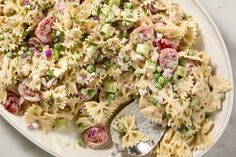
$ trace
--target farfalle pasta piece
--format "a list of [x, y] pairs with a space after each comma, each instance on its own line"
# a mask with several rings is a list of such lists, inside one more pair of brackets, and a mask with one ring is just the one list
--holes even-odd
[[45, 134], [46, 133], [47, 133], [51, 131], [51, 129], [52, 131], [55, 125], [56, 119], [56, 117], [55, 116], [51, 114], [45, 113], [38, 121], [40, 125], [40, 126]]
[[198, 96], [199, 99], [205, 103], [209, 102], [211, 98], [211, 93], [210, 88], [207, 83], [203, 80], [199, 81], [194, 85], [192, 89], [192, 93]]
[[98, 102], [100, 103], [93, 101], [89, 101], [91, 102], [85, 102], [85, 104], [84, 104], [86, 109], [87, 109], [88, 114], [97, 122], [100, 123], [105, 123], [106, 119], [107, 121], [106, 113], [109, 109], [109, 102]]
[[210, 146], [213, 142], [212, 138], [210, 137], [209, 133], [212, 128], [213, 124], [211, 120], [205, 120], [201, 127], [202, 127], [200, 131], [196, 134], [195, 139], [192, 141], [191, 146], [193, 149], [194, 150], [203, 150]]
[[195, 61], [203, 62], [202, 55], [206, 52], [201, 51], [200, 53], [199, 51], [192, 49], [188, 49], [190, 50], [182, 51], [178, 53], [180, 57], [185, 57], [183, 58], [189, 59]]
[[160, 33], [162, 33], [164, 37], [170, 39], [175, 38], [180, 39], [184, 38], [184, 37], [186, 33], [187, 26], [184, 26], [187, 24], [183, 22], [181, 25], [182, 26], [178, 26], [172, 23], [167, 23], [167, 25], [160, 24], [156, 24], [156, 26], [155, 30]]
[[[98, 124], [107, 126], [109, 120], [119, 108], [125, 107], [133, 99], [140, 98], [139, 103], [140, 113], [155, 123], [167, 123], [167, 130], [163, 138], [159, 143], [156, 150], [156, 156], [161, 157], [175, 156], [192, 157], [192, 150], [203, 149], [211, 144], [210, 132], [213, 122], [207, 118], [208, 114], [213, 114], [221, 109], [225, 95], [230, 89], [229, 83], [223, 78], [215, 75], [210, 64], [210, 58], [206, 52], [196, 50], [192, 48], [197, 39], [199, 32], [198, 24], [183, 11], [179, 5], [167, 0], [130, 0], [130, 3], [122, 1], [113, 1], [105, 2], [101, 0], [86, 0], [82, 1], [62, 0], [29, 0], [7, 0], [0, 4], [0, 60], [1, 64], [0, 71], [0, 103], [4, 104], [8, 99], [7, 94], [8, 90], [16, 92], [19, 84], [25, 85], [31, 91], [37, 92], [41, 98], [36, 105], [29, 101], [24, 101], [22, 110], [24, 120], [28, 123], [38, 123], [45, 133], [54, 129], [56, 119], [74, 120], [81, 134], [85, 130]], [[135, 126], [135, 116], [123, 116], [119, 122], [119, 127], [116, 122], [113, 127], [117, 130], [121, 129], [121, 144], [123, 148], [131, 147], [140, 142], [149, 139]], [[166, 48], [175, 49], [178, 53], [176, 65], [172, 65], [166, 69], [159, 67], [160, 63], [159, 55]], [[173, 58], [167, 54], [166, 60]], [[109, 80], [113, 83], [108, 88]]]
[[206, 79], [211, 75], [212, 69], [210, 66], [206, 66], [202, 65], [204, 66], [197, 66], [192, 69], [192, 73], [195, 79], [197, 79], [197, 81]]
[[25, 113], [24, 114], [23, 118], [26, 123], [37, 122], [38, 122], [44, 133], [46, 133], [52, 130], [55, 123], [55, 121], [56, 117], [53, 115], [47, 113], [43, 113], [43, 109], [39, 106], [38, 105], [34, 105], [30, 107], [29, 107]]
[[171, 5], [167, 8], [166, 13], [169, 17], [169, 19], [175, 23], [178, 23], [179, 22], [184, 18], [185, 14], [183, 10], [182, 10], [178, 4], [173, 4]]
[[82, 33], [80, 29], [78, 28], [74, 28], [70, 30], [66, 30], [65, 33], [65, 39], [63, 43], [61, 44], [67, 48], [73, 48], [78, 42], [78, 38], [77, 40], [76, 36], [81, 36]]
[[40, 116], [42, 116], [43, 110], [41, 106], [36, 105], [32, 105], [32, 106], [28, 108], [26, 112], [24, 114], [23, 118], [25, 122], [30, 123], [28, 122], [33, 122], [39, 120]]
[[78, 13], [79, 18], [83, 19], [87, 19], [91, 14], [94, 6], [95, 7], [98, 6], [100, 4], [100, 0], [94, 0], [96, 1], [92, 0], [87, 0], [83, 1], [81, 5], [80, 4], [78, 10], [80, 11], [78, 12], [79, 14]]
[[112, 122], [112, 126], [117, 132], [126, 133], [134, 129], [136, 129], [135, 120], [135, 116], [125, 115], [127, 116], [124, 116], [120, 118], [116, 121], [113, 124]]
[[177, 87], [177, 89], [176, 89], [179, 96], [184, 99], [185, 98], [189, 95], [187, 94], [190, 94], [193, 86], [194, 81], [193, 83], [193, 77], [186, 77], [188, 78], [183, 78], [177, 81], [176, 85]]
[[187, 29], [183, 38], [181, 41], [180, 45], [181, 45], [180, 49], [185, 50], [189, 48], [196, 42], [199, 32], [198, 26], [196, 22], [194, 21], [187, 21]]
[[0, 102], [1, 104], [5, 104], [7, 100], [7, 91], [4, 85], [0, 83], [0, 94], [1, 98], [0, 96]]
[[225, 93], [231, 89], [231, 88], [228, 81], [226, 81], [223, 77], [215, 76], [210, 76], [209, 81], [209, 86], [211, 87], [214, 92], [218, 93], [223, 92], [221, 93]]
[[10, 59], [6, 56], [3, 57], [1, 72], [0, 70], [0, 82], [4, 85], [8, 85], [12, 84], [12, 80], [11, 79], [13, 75], [12, 74], [12, 73], [9, 68], [10, 64]]
[[145, 136], [142, 132], [136, 130], [132, 130], [130, 131], [124, 135], [124, 137], [122, 139], [122, 148], [128, 148], [136, 145], [141, 142], [145, 142], [149, 140], [149, 138]]
[[127, 115], [125, 116], [123, 116], [111, 124], [114, 129], [119, 133], [124, 135], [125, 136], [121, 137], [121, 147], [124, 148], [128, 148], [136, 145], [140, 142], [142, 141], [145, 142], [149, 140], [150, 139], [141, 132], [137, 130], [135, 123], [135, 116]]
[[188, 157], [192, 157], [192, 151], [188, 144], [185, 142], [182, 136], [182, 135], [177, 132], [172, 131], [174, 130], [169, 129], [166, 134], [163, 138], [161, 142], [160, 141], [160, 145], [157, 149], [157, 157], [166, 156], [179, 156]]
[[214, 112], [221, 109], [222, 105], [222, 99], [223, 99], [221, 94], [223, 93], [219, 93], [214, 91], [210, 94], [212, 95], [210, 96], [211, 98], [207, 105], [206, 106], [207, 112]]
[[140, 111], [141, 114], [146, 117], [151, 121], [157, 123], [161, 123], [162, 121], [163, 115], [165, 110], [164, 107], [157, 106], [153, 106], [155, 105], [153, 104], [148, 100], [146, 99], [148, 98], [141, 97], [139, 101], [139, 105]]
[[167, 10], [171, 4], [169, 4], [171, 3], [165, 0], [156, 0], [155, 2], [154, 0], [154, 5], [153, 5], [156, 9], [161, 10]]
[[47, 103], [52, 103], [52, 105], [54, 105], [60, 109], [65, 109], [65, 108], [67, 104], [68, 99], [67, 97], [67, 93], [66, 86], [64, 85], [60, 86], [59, 86], [52, 90], [48, 91], [42, 93], [42, 96], [46, 104]]

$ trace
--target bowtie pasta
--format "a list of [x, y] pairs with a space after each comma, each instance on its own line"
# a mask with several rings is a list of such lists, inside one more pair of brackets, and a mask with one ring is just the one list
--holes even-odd
[[[191, 156], [194, 150], [203, 149], [213, 143], [209, 134], [214, 124], [212, 114], [220, 110], [226, 92], [230, 90], [230, 85], [223, 77], [214, 75], [210, 62], [209, 56], [203, 51], [194, 49], [193, 45], [200, 33], [197, 23], [181, 9], [178, 5], [167, 0], [74, 0], [0, 0], [0, 60], [1, 64], [0, 71], [0, 102], [6, 110], [14, 114], [22, 116], [29, 129], [35, 129], [39, 128], [46, 133], [53, 130], [67, 128], [67, 121], [72, 121], [81, 135], [80, 145], [86, 144], [90, 147], [95, 148], [107, 142], [109, 120], [117, 110], [132, 100], [139, 99], [140, 114], [145, 116], [154, 123], [160, 123], [167, 121], [168, 130], [154, 151], [157, 157], [170, 156]], [[135, 123], [130, 126], [125, 127], [123, 141], [123, 146], [128, 147], [136, 144], [141, 140], [133, 137], [146, 137], [140, 132], [135, 129]], [[134, 122], [135, 117], [127, 116], [120, 120], [124, 126]], [[129, 144], [128, 136], [132, 136], [132, 141]]]

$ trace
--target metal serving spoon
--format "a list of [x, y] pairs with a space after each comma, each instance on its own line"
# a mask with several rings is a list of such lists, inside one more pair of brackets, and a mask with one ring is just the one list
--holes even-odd
[[153, 149], [158, 143], [162, 137], [166, 129], [166, 124], [164, 124], [160, 125], [152, 122], [145, 117], [140, 113], [140, 110], [137, 101], [134, 101], [121, 110], [112, 121], [112, 123], [114, 122], [123, 116], [128, 115], [135, 115], [136, 124], [139, 131], [140, 131], [150, 139], [149, 141], [145, 142], [141, 142], [135, 146], [128, 148], [125, 149], [121, 148], [121, 139], [119, 133], [117, 132], [111, 127], [110, 128], [111, 137], [115, 147], [109, 157], [115, 157], [119, 154], [122, 153], [126, 153], [133, 156], [142, 156], [146, 155], [152, 151]]

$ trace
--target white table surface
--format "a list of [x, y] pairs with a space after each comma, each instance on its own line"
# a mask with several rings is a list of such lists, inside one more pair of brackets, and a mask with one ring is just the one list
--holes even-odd
[[[235, 84], [236, 84], [236, 41], [236, 0], [199, 0], [207, 10], [213, 18], [222, 34], [228, 48], [231, 61], [234, 72]], [[0, 116], [0, 157], [53, 157], [32, 143], [19, 133], [12, 127]], [[236, 157], [236, 108], [235, 106], [228, 126], [226, 130], [220, 140], [215, 146], [215, 147], [208, 152], [204, 157]]]

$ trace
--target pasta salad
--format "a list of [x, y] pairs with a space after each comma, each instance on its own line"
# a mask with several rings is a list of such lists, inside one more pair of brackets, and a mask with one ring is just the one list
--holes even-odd
[[[200, 33], [198, 25], [194, 19], [186, 14], [178, 5], [167, 0], [24, 0], [0, 0], [0, 102], [5, 109], [13, 114], [22, 116], [28, 129], [40, 129], [45, 133], [58, 129], [67, 129], [67, 121], [72, 121], [80, 135], [79, 145], [96, 149], [107, 143], [109, 136], [107, 129], [109, 121], [117, 110], [125, 106], [129, 102], [135, 99], [139, 100], [140, 113], [153, 122], [159, 124], [167, 121], [167, 130], [162, 139], [153, 151], [157, 157], [166, 157], [170, 156], [183, 157], [191, 157], [194, 150], [203, 149], [212, 144], [210, 133], [214, 124], [212, 115], [221, 109], [225, 97], [225, 93], [231, 89], [230, 85], [223, 77], [215, 75], [210, 64], [210, 59], [206, 52], [194, 49], [193, 46]], [[123, 148], [131, 147], [142, 141], [150, 140], [135, 127], [135, 117], [131, 114], [120, 119], [111, 126], [121, 134]]]

